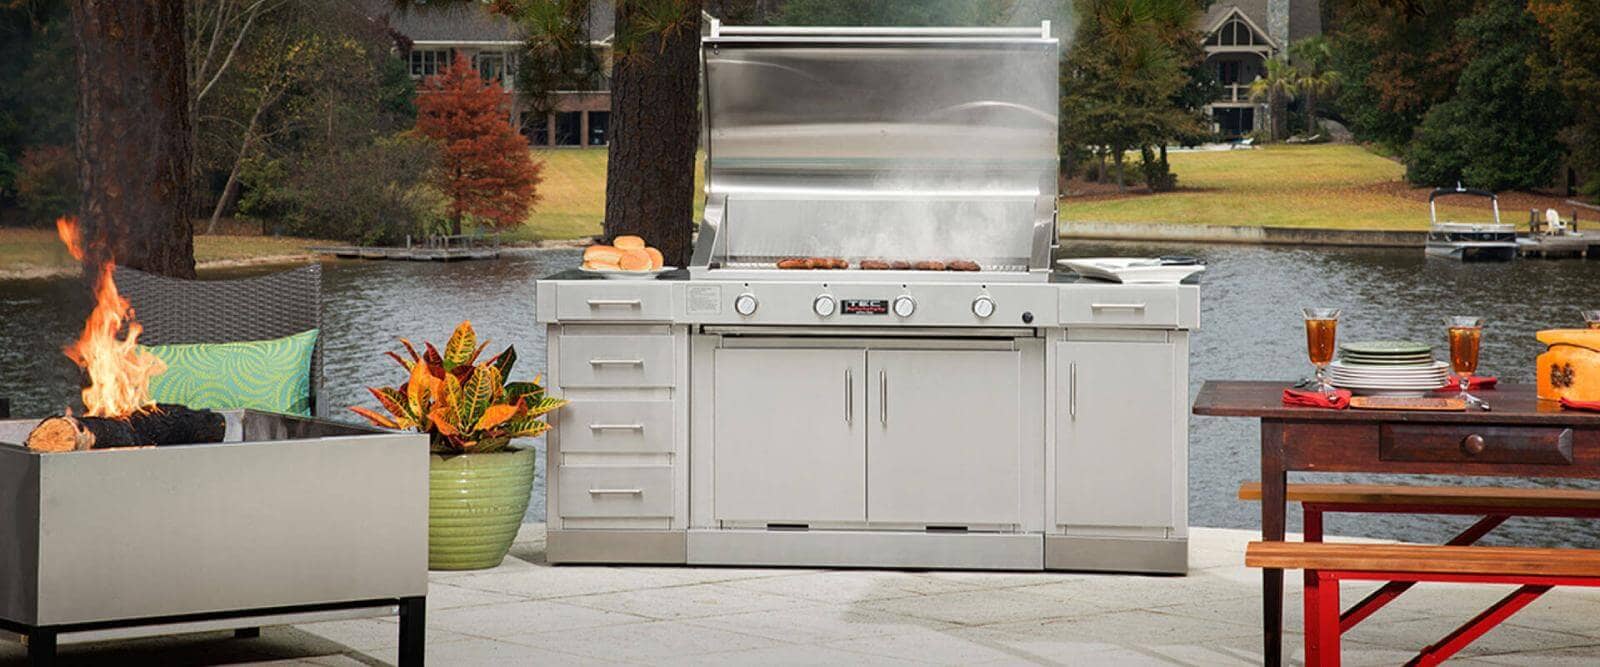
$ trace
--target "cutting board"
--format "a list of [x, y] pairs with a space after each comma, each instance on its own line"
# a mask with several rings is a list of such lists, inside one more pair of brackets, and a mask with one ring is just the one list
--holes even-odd
[[1429, 411], [1464, 411], [1466, 407], [1464, 400], [1458, 397], [1451, 398], [1431, 397], [1400, 397], [1358, 396], [1350, 399], [1350, 408], [1355, 409]]

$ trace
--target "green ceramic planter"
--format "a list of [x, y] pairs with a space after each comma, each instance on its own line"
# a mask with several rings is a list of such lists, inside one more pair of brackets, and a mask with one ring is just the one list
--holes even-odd
[[462, 570], [492, 568], [500, 564], [516, 536], [528, 504], [535, 472], [536, 451], [531, 449], [512, 449], [486, 454], [468, 454], [448, 457], [432, 455], [430, 469], [429, 535], [429, 568], [436, 570]]

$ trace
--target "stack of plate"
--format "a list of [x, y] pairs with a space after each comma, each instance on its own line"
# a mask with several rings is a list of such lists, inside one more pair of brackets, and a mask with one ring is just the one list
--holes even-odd
[[1431, 346], [1421, 343], [1398, 341], [1372, 341], [1340, 345], [1340, 356], [1328, 366], [1329, 382], [1336, 387], [1350, 389], [1354, 394], [1380, 396], [1422, 396], [1447, 384], [1449, 377], [1449, 365], [1433, 358]]

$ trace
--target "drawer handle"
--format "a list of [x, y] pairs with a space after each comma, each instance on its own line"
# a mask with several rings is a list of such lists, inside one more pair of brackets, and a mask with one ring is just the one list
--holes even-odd
[[1091, 310], [1125, 310], [1144, 311], [1147, 305], [1143, 303], [1091, 303]]
[[1485, 440], [1481, 435], [1473, 434], [1464, 438], [1461, 442], [1461, 449], [1463, 453], [1469, 456], [1475, 456], [1483, 452], [1487, 446]]
[[642, 489], [590, 489], [589, 492], [592, 495], [642, 495]]
[[611, 306], [618, 307], [642, 307], [642, 300], [638, 299], [588, 299], [587, 304], [592, 308]]
[[590, 424], [589, 428], [594, 431], [611, 430], [620, 430], [643, 431], [645, 426], [641, 424]]
[[641, 359], [590, 359], [589, 364], [593, 366], [619, 365], [625, 366], [642, 366], [645, 362]]

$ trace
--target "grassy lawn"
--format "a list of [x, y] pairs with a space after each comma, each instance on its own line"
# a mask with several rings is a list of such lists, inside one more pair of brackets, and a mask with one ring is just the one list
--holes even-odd
[[[604, 216], [607, 152], [603, 149], [537, 149], [533, 151], [534, 160], [544, 162], [543, 181], [537, 190], [541, 198], [530, 214], [526, 225], [508, 234], [510, 240], [553, 240], [589, 237], [600, 234]], [[694, 215], [697, 220], [703, 207], [703, 172], [697, 159]]]
[[[53, 229], [0, 228], [0, 274], [41, 275], [75, 270], [76, 265], [58, 239]], [[217, 235], [207, 236], [195, 236], [196, 262], [202, 265], [218, 265], [277, 257], [310, 257], [305, 247], [327, 243], [308, 239], [252, 236]]]
[[[1063, 199], [1061, 219], [1109, 222], [1140, 222], [1353, 229], [1426, 229], [1428, 224], [1427, 188], [1412, 188], [1403, 181], [1404, 166], [1357, 146], [1324, 144], [1307, 146], [1273, 145], [1252, 150], [1172, 153], [1169, 159], [1181, 185], [1179, 191], [1157, 194], [1097, 194]], [[1503, 221], [1522, 223], [1529, 207], [1557, 206], [1562, 211], [1569, 209], [1559, 198], [1510, 193], [1500, 196]], [[1466, 220], [1489, 219], [1487, 200], [1454, 197], [1455, 204], [1440, 204], [1440, 216]]]

